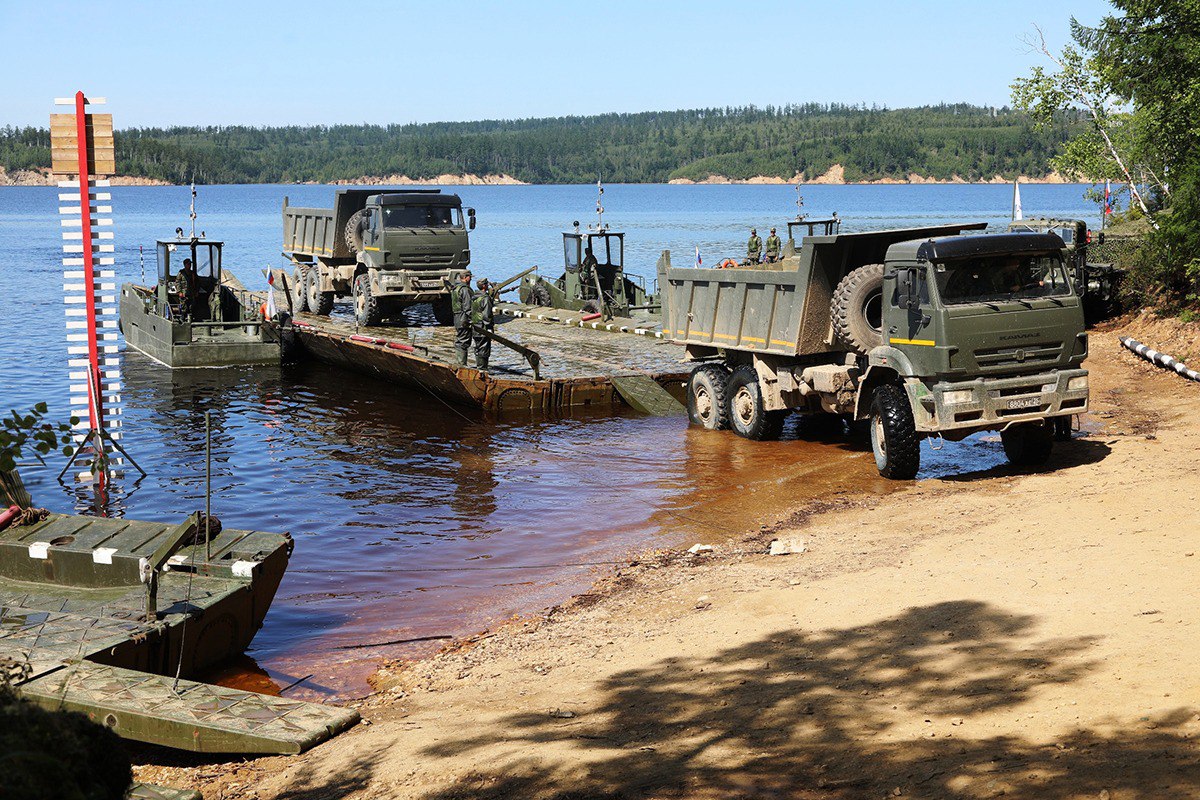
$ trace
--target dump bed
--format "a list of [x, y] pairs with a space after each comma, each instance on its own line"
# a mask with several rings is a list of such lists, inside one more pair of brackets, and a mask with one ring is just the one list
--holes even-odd
[[962, 223], [949, 225], [806, 237], [797, 255], [776, 265], [727, 269], [671, 267], [669, 252], [664, 252], [657, 265], [663, 315], [663, 333], [680, 344], [792, 356], [813, 354], [840, 350], [832, 335], [830, 308], [834, 290], [842, 277], [862, 265], [884, 263], [888, 247], [899, 242], [957, 234], [986, 228], [986, 223]]
[[335, 204], [333, 209], [292, 207], [285, 196], [283, 203], [283, 252], [307, 260], [318, 257], [324, 260], [342, 259], [353, 261], [356, 255], [345, 241], [344, 231], [346, 224], [355, 212], [364, 209], [368, 196], [381, 194], [381, 189], [346, 189], [335, 192]]

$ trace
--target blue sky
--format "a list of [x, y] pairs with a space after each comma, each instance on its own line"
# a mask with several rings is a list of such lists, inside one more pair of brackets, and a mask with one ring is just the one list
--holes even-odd
[[631, 2], [576, 3], [406, 0], [253, 2], [40, 2], [0, 0], [0, 26], [6, 42], [0, 52], [0, 125], [45, 125], [53, 98], [79, 89], [108, 99], [118, 127], [238, 123], [260, 125], [415, 122], [530, 117], [813, 101], [907, 106], [946, 101], [1000, 106], [1009, 102], [1008, 84], [1040, 60], [1020, 40], [1039, 23], [1053, 45], [1066, 43], [1070, 15], [1092, 24], [1111, 9], [1098, 0], [985, 2], [940, 0], [807, 2]]

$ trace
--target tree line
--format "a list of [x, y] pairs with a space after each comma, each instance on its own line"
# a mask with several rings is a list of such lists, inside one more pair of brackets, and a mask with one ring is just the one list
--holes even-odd
[[[1046, 174], [1049, 162], [1085, 123], [1081, 112], [1066, 109], [1047, 124], [1037, 124], [1029, 114], [1011, 109], [954, 104], [895, 109], [856, 105], [812, 103], [765, 107], [752, 106], [534, 119], [393, 125], [221, 126], [124, 129], [114, 135], [118, 173], [179, 183], [244, 183], [317, 182], [399, 174], [426, 179], [442, 174], [506, 174], [528, 183], [663, 182], [678, 178], [701, 180], [713, 174], [743, 180], [760, 175], [789, 179], [800, 173], [811, 179], [840, 163], [848, 181], [903, 178], [912, 173], [945, 181], [955, 176], [970, 180]], [[41, 127], [0, 127], [0, 165], [10, 170], [50, 166], [49, 131]]]

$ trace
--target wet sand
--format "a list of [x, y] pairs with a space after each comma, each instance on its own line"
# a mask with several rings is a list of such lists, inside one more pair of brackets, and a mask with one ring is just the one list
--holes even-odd
[[[1200, 630], [1195, 621], [1196, 537], [1199, 388], [1120, 351], [1114, 332], [1092, 332], [1092, 416], [1089, 433], [1059, 447], [1045, 471], [1025, 475], [1000, 464], [925, 480], [880, 494], [868, 486], [814, 503], [804, 496], [785, 514], [735, 490], [740, 477], [706, 483], [720, 518], [756, 523], [718, 543], [712, 555], [687, 556], [678, 548], [618, 570], [569, 603], [503, 626], [424, 661], [395, 664], [376, 675], [380, 692], [361, 705], [367, 724], [299, 758], [203, 764], [151, 755], [140, 758], [139, 778], [203, 788], [207, 797], [554, 797], [708, 797], [1150, 798], [1195, 796], [1200, 790], [1200, 680], [1191, 666], [1200, 654]], [[1198, 331], [1142, 319], [1122, 330], [1179, 355], [1198, 355]], [[803, 538], [804, 554], [774, 557], [764, 554], [770, 539]]]

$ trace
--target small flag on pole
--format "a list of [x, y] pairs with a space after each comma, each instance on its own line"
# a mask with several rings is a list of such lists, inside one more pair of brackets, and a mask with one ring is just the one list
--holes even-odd
[[266, 315], [268, 319], [273, 319], [277, 313], [275, 296], [274, 279], [274, 270], [268, 270], [268, 282], [269, 288], [266, 305]]
[[702, 259], [697, 245], [695, 249], [696, 254], [695, 265], [698, 268], [702, 266]]
[[1111, 185], [1110, 181], [1106, 180], [1106, 183], [1104, 197], [1104, 212], [1105, 216], [1111, 215], [1113, 211], [1113, 207], [1111, 191]]

